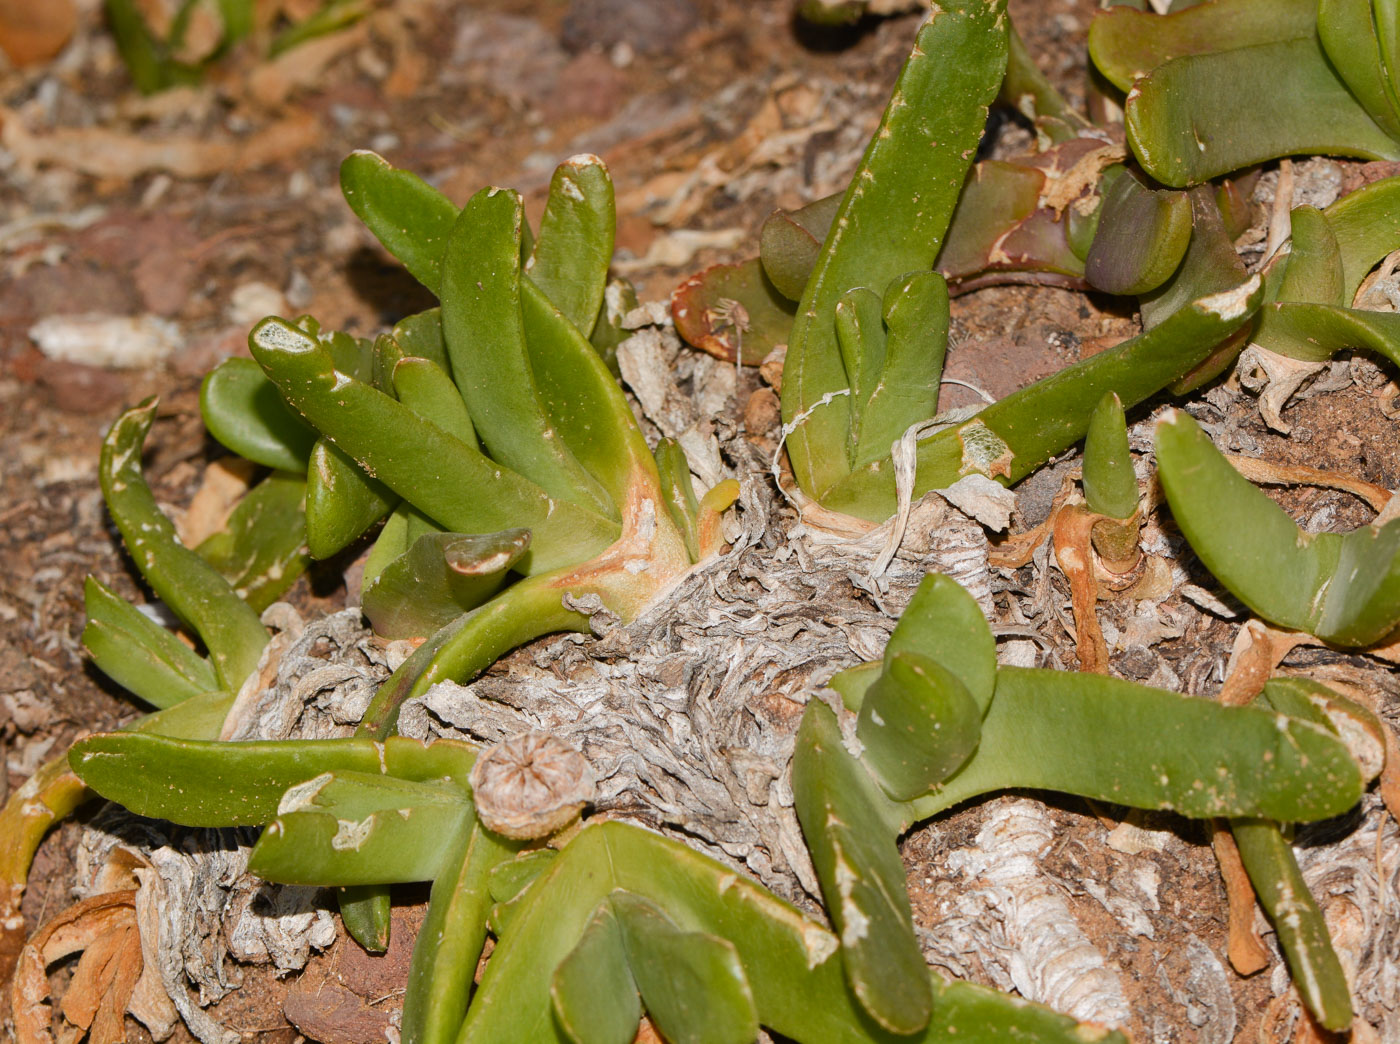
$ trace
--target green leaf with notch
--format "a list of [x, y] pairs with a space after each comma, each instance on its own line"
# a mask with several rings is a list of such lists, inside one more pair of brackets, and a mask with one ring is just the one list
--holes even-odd
[[998, 0], [961, 0], [942, 4], [918, 33], [915, 49], [901, 73], [891, 101], [843, 199], [802, 298], [791, 335], [783, 382], [783, 423], [796, 426], [786, 441], [797, 484], [809, 495], [824, 501], [827, 492], [850, 473], [848, 446], [852, 411], [842, 394], [848, 386], [833, 323], [837, 301], [857, 285], [882, 289], [906, 273], [932, 268], [985, 122], [987, 107], [995, 97], [1006, 66], [1007, 40], [1004, 5]]
[[[344, 451], [373, 472], [378, 479], [451, 532], [488, 533], [516, 527], [531, 528], [533, 536], [525, 570], [537, 572], [585, 559], [616, 539], [616, 524], [572, 503], [551, 500], [542, 489], [473, 449], [390, 397], [334, 369], [328, 355], [317, 342], [277, 319], [260, 322], [249, 337], [255, 356], [277, 382], [286, 398]], [[440, 481], [445, 473], [455, 477], [451, 484]]]
[[609, 896], [634, 981], [648, 1015], [664, 1038], [674, 1044], [748, 1044], [757, 1037], [759, 1028], [753, 994], [734, 944], [709, 932], [680, 930], [657, 906], [644, 897], [624, 891], [615, 891]]
[[529, 530], [515, 529], [492, 534], [429, 533], [419, 536], [407, 552], [386, 564], [362, 590], [361, 607], [378, 635], [391, 639], [427, 637], [489, 599], [504, 583], [507, 571], [526, 553], [530, 544]]

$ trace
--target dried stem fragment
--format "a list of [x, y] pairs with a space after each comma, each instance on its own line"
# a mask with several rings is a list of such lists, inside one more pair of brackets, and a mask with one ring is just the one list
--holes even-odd
[[475, 763], [470, 777], [480, 819], [492, 831], [514, 839], [543, 838], [565, 827], [595, 795], [596, 783], [593, 771], [582, 755], [574, 748], [546, 732], [534, 730], [500, 742], [483, 753]]

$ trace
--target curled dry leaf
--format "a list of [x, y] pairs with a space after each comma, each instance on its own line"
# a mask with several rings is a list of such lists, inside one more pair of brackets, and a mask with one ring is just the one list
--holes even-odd
[[1094, 571], [1094, 554], [1091, 544], [1091, 532], [1100, 517], [1080, 505], [1067, 505], [1056, 514], [1053, 529], [1056, 560], [1071, 585], [1072, 607], [1076, 630], [1076, 651], [1083, 671], [1104, 674], [1108, 673], [1108, 652], [1095, 609], [1098, 592]]
[[576, 749], [548, 733], [536, 730], [512, 737], [487, 749], [475, 762], [470, 779], [481, 821], [490, 829], [512, 839], [544, 838], [566, 826], [593, 797], [597, 786], [592, 768]]
[[[1392, 499], [1391, 492], [1378, 485], [1346, 474], [1299, 465], [1282, 464], [1258, 458], [1227, 454], [1226, 458], [1239, 473], [1256, 484], [1273, 485], [1308, 485], [1340, 490], [1351, 493], [1363, 500], [1376, 511], [1382, 511]], [[1383, 524], [1378, 518], [1374, 524]]]
[[23, 947], [11, 991], [16, 1042], [20, 1044], [52, 1044], [54, 1038], [50, 1028], [49, 985], [46, 974], [47, 966], [68, 955], [82, 951], [75, 973], [64, 995], [61, 1008], [65, 1021], [80, 1031], [87, 1031], [90, 1044], [119, 1044], [126, 1039], [124, 1014], [144, 967], [137, 920], [135, 889], [93, 896], [66, 909], [45, 926]]
[[1231, 966], [1241, 976], [1249, 976], [1267, 967], [1270, 962], [1269, 952], [1254, 928], [1255, 912], [1255, 892], [1244, 867], [1232, 835], [1223, 822], [1217, 822], [1212, 834], [1212, 847], [1218, 862], [1226, 892], [1228, 908], [1228, 955]]

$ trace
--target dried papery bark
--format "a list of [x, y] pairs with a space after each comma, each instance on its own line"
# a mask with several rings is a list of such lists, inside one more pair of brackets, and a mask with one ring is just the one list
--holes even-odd
[[[792, 806], [787, 770], [797, 725], [809, 695], [839, 669], [880, 656], [894, 622], [926, 570], [951, 569], [987, 591], [986, 540], [979, 527], [935, 498], [912, 515], [903, 548], [885, 572], [884, 612], [863, 585], [878, 543], [860, 547], [780, 536], [768, 522], [776, 515], [792, 519], [760, 477], [743, 483], [741, 529], [728, 553], [701, 565], [628, 627], [593, 618], [602, 639], [570, 635], [544, 640], [516, 652], [471, 685], [440, 684], [402, 709], [400, 731], [413, 737], [451, 736], [489, 743], [533, 729], [545, 730], [579, 749], [599, 778], [595, 810], [676, 831], [718, 859], [745, 867], [766, 885], [809, 908], [819, 892]], [[725, 449], [748, 453], [742, 443]]]
[[1112, 966], [1085, 932], [1066, 903], [1058, 884], [1042, 872], [1039, 863], [1055, 842], [1055, 827], [1041, 807], [1029, 801], [1004, 799], [995, 803], [977, 834], [974, 845], [948, 854], [946, 871], [957, 876], [958, 887], [945, 912], [944, 920], [926, 938], [933, 963], [942, 964], [949, 958], [960, 963], [975, 955], [994, 984], [1083, 1019], [1116, 1026], [1126, 1025], [1132, 1015], [1118, 969]]

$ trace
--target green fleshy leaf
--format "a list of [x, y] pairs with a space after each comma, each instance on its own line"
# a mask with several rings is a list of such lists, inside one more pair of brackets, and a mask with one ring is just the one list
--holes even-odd
[[417, 280], [434, 293], [439, 293], [442, 271], [442, 260], [458, 211], [450, 201], [416, 175], [393, 167], [376, 153], [361, 150], [353, 153], [342, 162], [340, 173], [342, 192], [351, 209]]
[[1097, 69], [1122, 91], [1129, 91], [1137, 80], [1171, 59], [1311, 37], [1318, 19], [1317, 0], [1213, 0], [1164, 16], [1120, 5], [1099, 13], [1090, 25], [1089, 53]]
[[169, 631], [89, 575], [84, 590], [86, 622], [82, 635], [82, 643], [99, 669], [141, 699], [159, 708], [172, 706], [184, 700], [219, 688], [219, 682], [211, 664]]
[[313, 559], [329, 559], [351, 544], [394, 508], [398, 497], [382, 483], [370, 477], [352, 457], [337, 445], [323, 437], [314, 446], [307, 472], [306, 501], [306, 528], [307, 544]]
[[644, 897], [619, 890], [610, 896], [609, 903], [616, 916], [631, 974], [649, 1016], [663, 1037], [674, 1044], [748, 1044], [756, 1038], [759, 1028], [753, 995], [735, 946], [727, 940], [705, 932], [679, 930], [659, 908]]
[[263, 466], [290, 471], [305, 471], [317, 435], [282, 400], [275, 386], [251, 359], [231, 358], [219, 364], [203, 380], [200, 396], [201, 413], [206, 427], [214, 438], [237, 454]]
[[580, 155], [565, 161], [554, 172], [538, 237], [524, 270], [558, 310], [586, 337], [591, 334], [602, 305], [608, 270], [612, 259], [616, 218], [613, 187], [606, 166], [596, 156]]
[[[617, 821], [586, 826], [533, 886], [490, 959], [461, 1032], [460, 1044], [570, 1044], [554, 1013], [550, 992], [555, 970], [578, 942], [599, 905], [619, 887], [653, 902], [677, 925], [729, 939], [735, 947], [754, 996], [760, 1023], [801, 1044], [892, 1044], [892, 1039], [864, 1017], [843, 981], [836, 939], [824, 928], [732, 870], [677, 842]], [[935, 1017], [926, 1032], [901, 1039], [911, 1044], [953, 1044], [958, 1041], [1011, 1039], [1036, 1044], [1081, 1044], [1090, 1028], [1039, 1006], [985, 988], [933, 978]], [[1126, 1044], [1122, 1034], [1111, 1032], [1099, 1037], [1103, 1044]]]
[[1094, 287], [1105, 292], [1121, 295], [1143, 294], [1159, 287], [1172, 275], [1186, 252], [1192, 229], [1190, 204], [1185, 193], [1149, 189], [1129, 173], [1116, 178], [1104, 193], [1101, 215], [1096, 234], [1085, 259], [1085, 276]]
[[[490, 188], [477, 193], [462, 210], [449, 237], [442, 282], [442, 321], [453, 373], [478, 434], [492, 458], [543, 488], [551, 497], [603, 515], [615, 515], [616, 507], [558, 434], [531, 369], [522, 314], [522, 282], [518, 261], [524, 215], [519, 195], [510, 190]], [[497, 528], [526, 523], [514, 519]]]
[[847, 451], [852, 454], [863, 417], [865, 403], [873, 391], [884, 366], [887, 346], [887, 336], [883, 320], [883, 306], [880, 294], [865, 287], [857, 287], [846, 294], [836, 303], [834, 320], [837, 342], [850, 391], [849, 403], [851, 438]]
[[179, 739], [148, 733], [125, 732], [93, 735], [75, 744], [69, 757], [73, 769], [93, 790], [138, 814], [191, 826], [232, 826], [265, 824], [276, 818], [283, 795], [289, 788], [329, 771], [381, 774], [413, 781], [456, 780], [463, 787], [475, 758], [473, 747], [443, 739], [427, 747], [411, 740], [394, 737], [381, 743], [368, 739], [230, 742]]
[[664, 502], [670, 518], [682, 535], [692, 562], [699, 560], [699, 543], [697, 521], [700, 508], [696, 498], [687, 459], [679, 443], [670, 438], [661, 438], [654, 452]]
[[1400, 521], [1341, 534], [1303, 532], [1277, 504], [1237, 473], [1190, 417], [1178, 413], [1159, 423], [1156, 436], [1160, 480], [1176, 521], [1199, 558], [1219, 581], [1257, 614], [1278, 625], [1301, 630], [1342, 646], [1361, 647], [1383, 640], [1400, 622]]
[[825, 493], [849, 474], [850, 404], [842, 394], [847, 386], [833, 321], [837, 302], [857, 285], [883, 289], [899, 276], [932, 267], [1005, 68], [1007, 39], [1004, 5], [998, 0], [950, 0], [920, 29], [915, 48], [900, 75], [894, 95], [846, 193], [804, 293], [790, 339], [782, 387], [783, 423], [796, 426], [786, 441], [796, 482], [809, 495], [825, 502]]
[[433, 308], [400, 320], [393, 328], [391, 336], [404, 355], [427, 359], [451, 376], [451, 365], [443, 335], [440, 308]]
[[1366, 275], [1385, 257], [1400, 246], [1400, 177], [1392, 177], [1375, 182], [1340, 199], [1323, 212], [1336, 239], [1344, 271], [1343, 304], [1350, 304]]
[[109, 511], [135, 564], [158, 597], [203, 641], [222, 688], [235, 693], [254, 668], [269, 637], [255, 613], [212, 566], [180, 543], [169, 519], [159, 510], [141, 471], [141, 448], [155, 417], [156, 401], [150, 398], [140, 406], [127, 410], [113, 425], [103, 443], [99, 465], [99, 479]]
[[808, 704], [797, 738], [792, 771], [794, 806], [815, 865], [827, 909], [841, 940], [846, 977], [863, 1010], [878, 1024], [891, 1033], [915, 1034], [928, 1025], [933, 1009], [927, 969], [915, 934], [904, 874], [890, 817], [894, 810], [859, 761], [844, 748], [836, 716], [818, 700]]
[[951, 672], [966, 688], [984, 715], [992, 699], [996, 683], [996, 641], [977, 602], [961, 585], [947, 575], [931, 573], [924, 577], [892, 632], [884, 654], [886, 664], [896, 653], [911, 652], [929, 658]]
[[[486, 457], [383, 393], [334, 369], [321, 345], [278, 320], [263, 320], [249, 337], [255, 354], [293, 405], [337, 444], [338, 448], [372, 470], [376, 478], [451, 532], [486, 533], [517, 527], [532, 529], [532, 547], [523, 567], [533, 573], [585, 559], [616, 539], [617, 525], [571, 503], [552, 501], [542, 489]], [[451, 484], [440, 481], [443, 474], [455, 476]]]
[[658, 481], [654, 459], [622, 390], [592, 346], [528, 278], [520, 286], [521, 311], [529, 359], [540, 400], [546, 410], [555, 442], [560, 442], [605, 499], [610, 515], [616, 517], [639, 489], [656, 490]]
[[1260, 819], [1234, 819], [1230, 823], [1239, 854], [1260, 903], [1273, 924], [1291, 976], [1309, 1010], [1325, 1030], [1342, 1031], [1352, 1026], [1353, 1010], [1345, 973], [1332, 945], [1325, 920], [1300, 871], [1290, 845], [1276, 823]]
[[1357, 103], [1332, 68], [1315, 37], [1172, 59], [1137, 81], [1125, 107], [1129, 142], [1144, 170], [1166, 186], [1185, 187], [1249, 166], [1287, 155], [1323, 154], [1374, 159], [1400, 159], [1400, 143], [1386, 135]]
[[857, 737], [865, 748], [862, 759], [888, 794], [897, 800], [909, 800], [932, 789], [964, 764], [977, 746], [980, 732], [981, 709], [957, 676], [932, 660], [913, 652], [899, 652], [887, 659], [880, 677], [865, 692], [857, 723]]
[[1102, 399], [1091, 417], [1085, 443], [1083, 470], [1083, 486], [1089, 511], [1115, 519], [1129, 519], [1138, 509], [1139, 491], [1127, 436], [1125, 417], [1121, 402], [1111, 391]]
[[504, 584], [506, 573], [530, 547], [529, 530], [514, 529], [492, 534], [429, 533], [418, 537], [407, 552], [385, 565], [363, 589], [361, 607], [377, 634], [390, 639], [427, 637], [491, 597]]
[[[1196, 300], [1151, 330], [1031, 385], [984, 409], [975, 418], [930, 436], [919, 443], [913, 497], [951, 485], [963, 475], [976, 471], [1013, 484], [1084, 436], [1092, 410], [1107, 392], [1115, 392], [1129, 409], [1205, 360], [1217, 344], [1250, 321], [1263, 297], [1261, 280], [1256, 276], [1226, 291]], [[888, 457], [860, 468], [821, 499], [831, 509], [876, 521], [891, 517], [897, 509], [893, 469]]]
[[[1323, 819], [1347, 811], [1363, 792], [1360, 774], [1344, 745], [1326, 729], [1254, 707], [1230, 707], [1104, 676], [1004, 667], [999, 670], [996, 693], [982, 725], [981, 743], [970, 761], [936, 793], [907, 804], [906, 823], [926, 818], [976, 795], [1020, 787], [1052, 790], [1146, 809], [1171, 809], [1189, 817], [1256, 816], [1292, 821]], [[1065, 749], [1093, 750], [1094, 757], [1065, 758]]]
[[855, 446], [854, 462], [857, 467], [890, 453], [892, 447], [911, 425], [932, 418], [936, 413], [948, 335], [949, 311], [947, 284], [938, 273], [924, 272], [910, 275], [894, 283], [884, 295], [883, 316], [886, 338], [883, 365], [854, 426]]
[[404, 1005], [402, 1024], [403, 1039], [424, 1044], [451, 1044], [457, 1040], [472, 991], [472, 985], [485, 940], [485, 923], [490, 900], [487, 884], [496, 869], [515, 854], [520, 846], [483, 828], [472, 813], [460, 833], [445, 839], [444, 871], [433, 882], [427, 914], [414, 947]]
[[342, 921], [349, 935], [367, 952], [379, 954], [387, 951], [391, 938], [392, 914], [392, 897], [386, 885], [362, 885], [337, 889], [337, 900]]
[[628, 962], [617, 917], [610, 902], [606, 902], [598, 907], [577, 945], [554, 970], [550, 990], [554, 1011], [561, 1028], [574, 1044], [631, 1044], [636, 1036], [641, 1015], [641, 1004]]
[[822, 246], [843, 199], [843, 193], [835, 193], [793, 211], [777, 210], [766, 219], [760, 233], [760, 259], [765, 273], [778, 292], [795, 303], [800, 300], [820, 255]]
[[343, 770], [325, 773], [287, 789], [280, 800], [277, 817], [264, 829], [249, 859], [249, 871], [273, 882], [321, 886], [357, 886], [433, 880], [443, 871], [449, 850], [441, 842], [462, 830], [469, 821], [470, 803], [459, 785], [406, 781], [383, 775]]
[[232, 586], [237, 594], [256, 612], [264, 610], [286, 592], [309, 565], [305, 504], [306, 484], [302, 475], [275, 471], [260, 482], [241, 498], [221, 529], [207, 538], [194, 550], [217, 569]]
[[399, 400], [407, 407], [470, 447], [478, 448], [475, 431], [463, 400], [448, 374], [431, 360], [406, 356], [395, 364], [392, 377], [394, 390]]
[[1279, 302], [1263, 306], [1260, 315], [1260, 328], [1253, 341], [1268, 349], [1293, 358], [1311, 361], [1325, 361], [1342, 349], [1362, 349], [1371, 351], [1400, 366], [1400, 314], [1293, 302]]
[[1317, 30], [1320, 41], [1332, 65], [1371, 117], [1391, 138], [1400, 138], [1400, 114], [1396, 109], [1393, 89], [1386, 76], [1387, 63], [1383, 61], [1375, 24], [1371, 0], [1320, 0], [1316, 7]]

